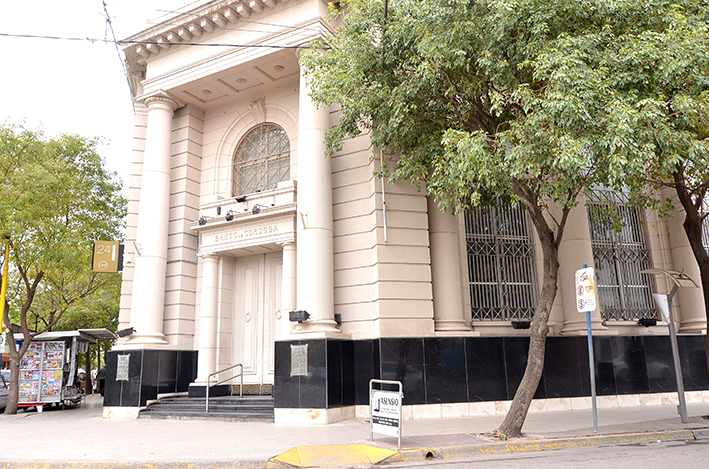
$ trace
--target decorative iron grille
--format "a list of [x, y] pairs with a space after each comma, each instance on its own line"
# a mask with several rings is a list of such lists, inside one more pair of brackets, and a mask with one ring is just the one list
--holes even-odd
[[515, 319], [531, 318], [534, 313], [536, 298], [534, 255], [529, 236], [528, 216], [519, 203], [512, 206], [502, 206], [478, 207], [466, 213], [465, 218], [469, 280], [472, 316], [473, 320], [498, 320], [503, 321]]
[[279, 126], [269, 123], [265, 123], [257, 126], [247, 133], [237, 147], [233, 161], [232, 190], [234, 196], [249, 194], [259, 191], [274, 189], [278, 182], [290, 179], [290, 144], [286, 132]]
[[[702, 226], [702, 242], [705, 250], [709, 253], [709, 217], [704, 219]], [[702, 211], [700, 215], [703, 215], [709, 212], [709, 200], [705, 199], [703, 203]]]
[[587, 207], [596, 272], [600, 311], [604, 320], [636, 321], [645, 317], [655, 317], [656, 313], [654, 302], [652, 297], [653, 281], [651, 276], [639, 272], [650, 267], [650, 258], [647, 246], [644, 215], [639, 208], [629, 203], [627, 194], [606, 190], [597, 190], [587, 194]]

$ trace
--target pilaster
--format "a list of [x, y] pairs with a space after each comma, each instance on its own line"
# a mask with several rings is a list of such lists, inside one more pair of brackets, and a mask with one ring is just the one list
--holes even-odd
[[433, 296], [434, 322], [436, 331], [471, 331], [464, 317], [462, 305], [459, 246], [458, 223], [457, 217], [451, 213], [442, 213], [432, 195], [427, 198], [428, 212], [430, 252], [431, 258], [431, 269]]
[[[676, 197], [676, 193], [670, 189], [664, 189], [662, 193], [663, 197], [673, 198], [675, 209], [671, 217], [666, 220], [668, 231], [671, 256], [674, 270], [683, 271], [698, 283], [701, 277], [700, 271], [683, 226], [685, 216], [685, 212]], [[681, 288], [676, 292], [679, 299], [679, 311], [675, 310], [675, 320], [678, 324], [678, 333], [701, 333], [707, 330], [707, 323], [704, 311], [704, 300], [701, 287], [699, 288]], [[678, 303], [675, 298], [672, 303]]]
[[[578, 199], [578, 205], [570, 211], [566, 224], [563, 237], [559, 247], [559, 286], [563, 301], [564, 317], [564, 325], [561, 333], [565, 335], [581, 335], [587, 333], [586, 314], [577, 312], [576, 303], [575, 272], [586, 265], [595, 269], [589, 224], [586, 206], [586, 200], [584, 194], [579, 194]], [[603, 325], [599, 308], [591, 312], [592, 328], [594, 332], [603, 332], [608, 329]]]

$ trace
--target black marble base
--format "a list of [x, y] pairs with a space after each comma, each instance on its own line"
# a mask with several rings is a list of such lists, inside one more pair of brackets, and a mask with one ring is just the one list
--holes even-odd
[[[404, 405], [511, 400], [526, 368], [529, 339], [524, 337], [432, 337], [428, 338], [388, 338], [361, 340], [319, 339], [275, 342], [275, 381], [273, 392], [276, 408], [324, 409], [368, 404], [369, 380], [374, 379], [394, 380], [403, 382]], [[638, 394], [676, 391], [670, 342], [668, 336], [604, 336], [593, 338], [597, 395]], [[106, 358], [107, 368], [104, 406], [143, 406], [160, 393], [183, 392], [197, 393], [200, 387], [189, 386], [197, 376], [197, 351], [142, 350], [109, 351]], [[545, 365], [535, 398], [561, 398], [591, 395], [587, 337], [569, 337], [551, 337], [547, 339]], [[705, 363], [704, 335], [679, 335], [678, 339], [684, 383], [686, 391], [709, 390], [709, 374]], [[308, 345], [307, 373], [291, 376], [291, 345]], [[116, 380], [118, 355], [129, 355], [128, 380]], [[215, 386], [209, 393], [215, 397], [219, 391]]]
[[[210, 397], [227, 396], [231, 395], [231, 385], [225, 385], [217, 385], [210, 387], [210, 392], [209, 390]], [[195, 397], [202, 398], [206, 396], [206, 385], [190, 384], [188, 391], [188, 397]]]
[[[370, 379], [394, 380], [403, 382], [404, 405], [507, 400], [512, 399], [524, 373], [530, 339], [523, 337], [441, 337], [437, 338], [388, 338], [352, 341], [333, 339], [276, 342], [274, 398], [276, 408], [332, 408], [353, 405], [367, 405]], [[636, 394], [660, 392], [676, 392], [669, 336], [603, 336], [593, 338], [597, 395]], [[535, 399], [578, 397], [591, 395], [587, 336], [548, 337], [544, 370], [535, 395]], [[686, 391], [709, 390], [709, 380], [704, 353], [704, 337], [700, 335], [679, 335], [678, 339]], [[308, 344], [308, 376], [291, 376], [291, 344]]]
[[[141, 407], [146, 405], [147, 401], [157, 399], [157, 395], [165, 393], [187, 392], [189, 385], [196, 378], [197, 364], [197, 351], [157, 350], [118, 350], [108, 352], [106, 356], [106, 374], [104, 398], [104, 406]], [[117, 364], [119, 355], [128, 355], [128, 380], [117, 380]]]

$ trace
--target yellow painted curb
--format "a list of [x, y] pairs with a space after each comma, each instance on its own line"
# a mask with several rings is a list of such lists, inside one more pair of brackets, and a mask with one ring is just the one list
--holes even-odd
[[460, 457], [468, 457], [478, 455], [496, 455], [517, 452], [533, 452], [594, 446], [619, 445], [634, 443], [642, 443], [650, 441], [668, 441], [682, 439], [696, 439], [695, 431], [689, 430], [675, 430], [669, 431], [634, 433], [603, 435], [599, 435], [541, 440], [532, 440], [509, 443], [498, 442], [484, 444], [462, 445], [455, 445], [440, 447], [428, 447], [403, 449], [395, 456], [387, 460], [387, 462], [402, 462], [423, 460], [432, 457], [436, 459], [442, 459]]
[[305, 468], [312, 467], [337, 466], [352, 464], [374, 464], [379, 463], [397, 454], [397, 451], [390, 450], [362, 445], [331, 445], [327, 446], [303, 446], [295, 447], [281, 454], [270, 459], [270, 461], [284, 464], [289, 466]]

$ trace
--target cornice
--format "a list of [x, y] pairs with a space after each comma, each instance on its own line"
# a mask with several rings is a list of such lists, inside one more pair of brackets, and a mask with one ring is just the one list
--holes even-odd
[[[316, 18], [290, 26], [262, 37], [247, 44], [268, 45], [275, 45], [279, 44], [289, 47], [305, 47], [312, 41], [324, 39], [335, 34], [331, 26], [322, 18]], [[170, 79], [196, 69], [202, 69], [205, 64], [233, 60], [238, 62], [243, 54], [248, 53], [248, 48], [235, 48], [225, 51], [221, 51], [202, 57], [195, 61], [185, 63], [174, 69], [147, 79], [141, 78], [142, 87], [146, 90], [158, 90], [166, 86]], [[309, 36], [300, 35], [295, 37], [290, 33], [294, 30], [312, 30]], [[264, 47], [264, 51], [269, 50]]]
[[[264, 10], [273, 9], [279, 4], [286, 4], [291, 0], [215, 0], [186, 12], [177, 14], [164, 20], [159, 24], [142, 31], [125, 39], [122, 48], [130, 60], [139, 61], [153, 57], [181, 43], [188, 43], [197, 42], [232, 23], [236, 23], [241, 19], [250, 19], [252, 15], [260, 15]], [[131, 41], [140, 42], [140, 44], [131, 43]]]

